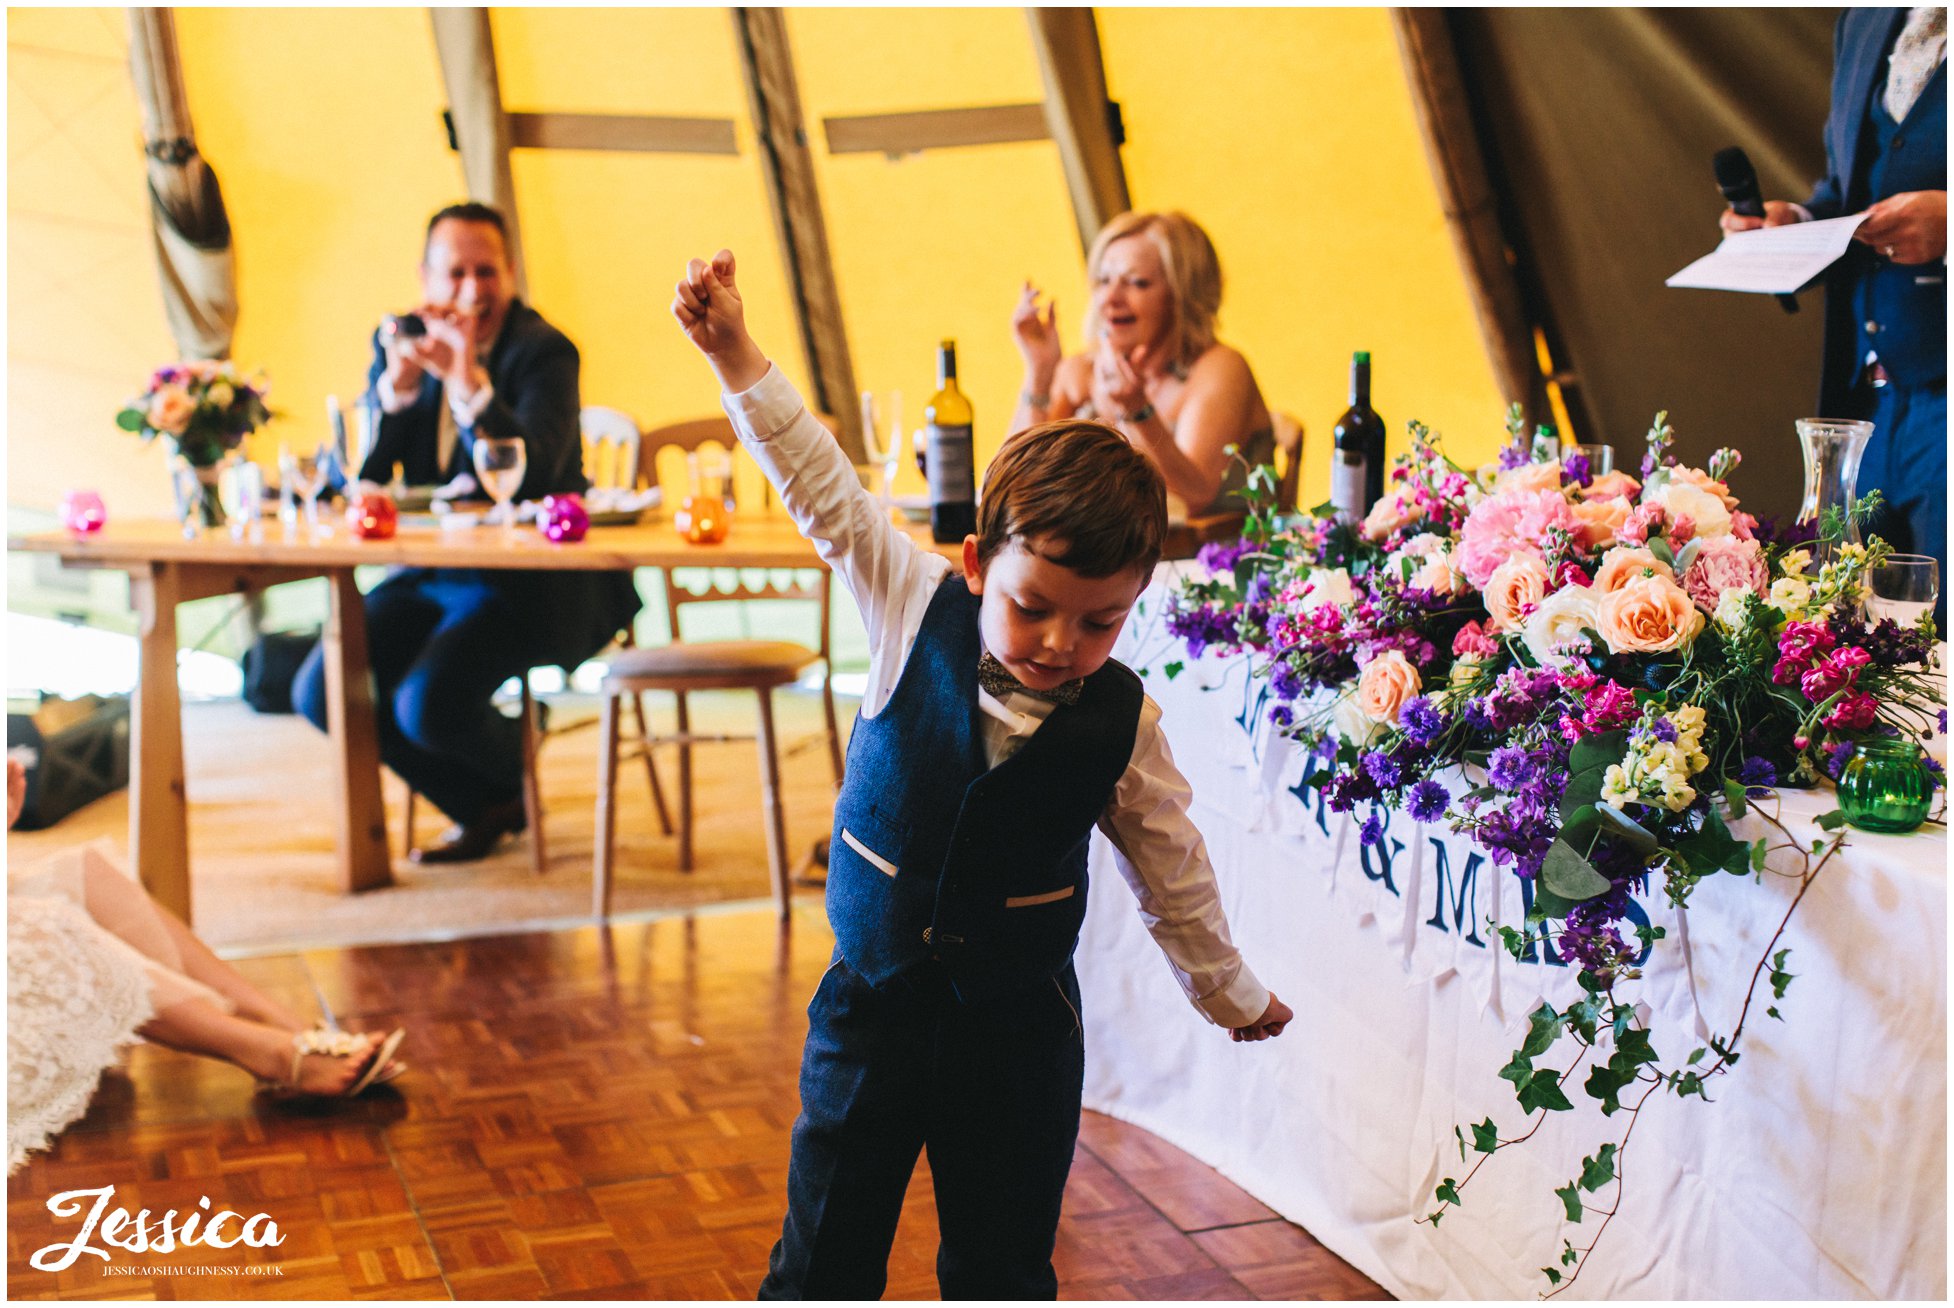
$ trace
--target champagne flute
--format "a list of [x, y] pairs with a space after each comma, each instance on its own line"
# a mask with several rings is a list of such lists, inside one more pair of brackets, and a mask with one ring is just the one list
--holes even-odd
[[202, 492], [202, 484], [196, 468], [180, 455], [172, 455], [170, 465], [174, 505], [179, 518], [184, 538], [194, 540], [200, 535], [200, 499]]
[[1928, 555], [1891, 554], [1883, 564], [1870, 570], [1867, 578], [1870, 590], [1867, 607], [1875, 619], [1889, 619], [1905, 628], [1915, 625], [1923, 615], [1933, 612], [1939, 592], [1938, 562]]
[[900, 466], [904, 444], [902, 391], [892, 390], [889, 397], [889, 427], [887, 441], [881, 457], [883, 473], [885, 502], [893, 503], [893, 480]]
[[520, 437], [496, 438], [477, 435], [472, 444], [472, 461], [480, 484], [496, 503], [496, 511], [503, 523], [505, 537], [513, 538], [516, 519], [513, 501], [521, 486], [526, 472], [526, 445]]
[[293, 450], [288, 446], [280, 446], [280, 477], [298, 493], [303, 505], [303, 513], [309, 535], [315, 539], [327, 533], [319, 518], [317, 500], [324, 488], [329, 471], [332, 451], [329, 442]]
[[[860, 413], [862, 436], [865, 451], [873, 468], [879, 473], [884, 463], [884, 448], [881, 442], [876, 401], [873, 392], [864, 390], [860, 397]], [[882, 479], [880, 489], [880, 499], [885, 509], [889, 506], [890, 494], [886, 474]]]

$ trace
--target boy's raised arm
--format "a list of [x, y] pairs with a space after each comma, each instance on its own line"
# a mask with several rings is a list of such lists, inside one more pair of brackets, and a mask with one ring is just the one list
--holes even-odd
[[725, 405], [749, 450], [780, 495], [782, 504], [853, 597], [867, 625], [871, 651], [900, 647], [905, 604], [929, 591], [918, 582], [939, 580], [949, 564], [920, 550], [888, 521], [884, 508], [862, 488], [854, 468], [826, 428], [812, 415], [747, 332], [732, 253], [723, 249], [709, 262], [693, 258], [677, 288], [671, 310], [688, 337], [703, 353], [723, 387]]

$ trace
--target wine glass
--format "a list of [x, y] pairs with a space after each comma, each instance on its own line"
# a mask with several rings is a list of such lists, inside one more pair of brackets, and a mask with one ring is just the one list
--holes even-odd
[[256, 539], [260, 533], [259, 525], [262, 515], [265, 482], [263, 469], [253, 461], [245, 460], [236, 465], [220, 486], [234, 539], [242, 539], [248, 536]]
[[1586, 456], [1590, 478], [1606, 477], [1613, 472], [1615, 452], [1613, 445], [1597, 443], [1575, 443], [1565, 446], [1559, 454], [1563, 460], [1577, 453]]
[[320, 521], [317, 504], [318, 497], [324, 489], [331, 465], [332, 451], [330, 441], [293, 450], [290, 446], [281, 446], [279, 458], [281, 477], [300, 497], [308, 533], [315, 539], [329, 532]]
[[1904, 627], [1914, 626], [1923, 615], [1933, 612], [1939, 593], [1938, 562], [1930, 556], [1892, 553], [1883, 564], [1870, 570], [1867, 578], [1870, 590], [1867, 607], [1875, 619], [1889, 619]]
[[520, 437], [496, 438], [478, 436], [473, 440], [472, 461], [480, 484], [496, 503], [495, 513], [502, 519], [505, 537], [513, 537], [516, 519], [513, 501], [526, 475], [526, 445]]

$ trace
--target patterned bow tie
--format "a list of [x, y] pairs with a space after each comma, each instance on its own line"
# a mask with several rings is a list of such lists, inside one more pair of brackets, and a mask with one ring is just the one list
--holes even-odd
[[980, 659], [978, 670], [979, 683], [983, 690], [1000, 700], [1008, 693], [1024, 694], [1056, 704], [1071, 705], [1077, 702], [1082, 691], [1083, 678], [1067, 681], [1050, 690], [1038, 690], [1026, 686], [1016, 678], [991, 654], [985, 652]]

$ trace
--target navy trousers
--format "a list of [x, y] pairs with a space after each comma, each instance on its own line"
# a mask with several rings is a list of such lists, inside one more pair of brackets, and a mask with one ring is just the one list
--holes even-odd
[[941, 1233], [936, 1275], [944, 1299], [1055, 1299], [1057, 1284], [1051, 1261], [1063, 1194], [1078, 1134], [1083, 1078], [1083, 1036], [1076, 979], [1071, 966], [1007, 998], [975, 1007], [958, 1002], [939, 963], [914, 968], [878, 990], [853, 973], [838, 951], [809, 1008], [810, 1026], [801, 1073], [802, 1112], [793, 1129], [787, 1217], [759, 1298], [875, 1300], [885, 1289], [887, 1263], [905, 1191], [920, 1152], [928, 1152]]
[[[602, 649], [619, 628], [591, 610], [615, 607], [601, 602], [585, 578], [557, 573], [522, 574], [499, 571], [407, 569], [386, 579], [365, 596], [369, 657], [374, 678], [381, 758], [388, 767], [457, 823], [475, 823], [485, 808], [519, 799], [522, 771], [520, 723], [494, 708], [490, 698], [504, 683], [534, 667], [556, 665], [573, 668]], [[323, 646], [303, 664], [293, 686], [294, 707], [322, 729], [326, 727]]]
[[1857, 486], [1859, 493], [1876, 488], [1883, 492], [1885, 506], [1861, 532], [1886, 538], [1896, 552], [1929, 555], [1939, 562], [1941, 592], [1934, 615], [1937, 626], [1945, 634], [1948, 575], [1946, 483], [1948, 430], [1945, 383], [1934, 386], [1907, 389], [1894, 384], [1875, 389], [1871, 418], [1876, 428], [1865, 453]]

